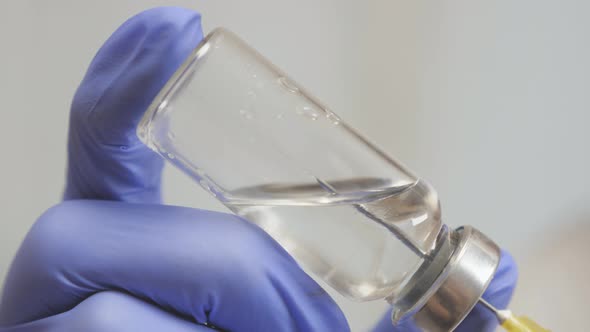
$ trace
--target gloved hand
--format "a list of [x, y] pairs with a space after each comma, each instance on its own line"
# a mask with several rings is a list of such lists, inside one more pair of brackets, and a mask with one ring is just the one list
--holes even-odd
[[310, 277], [306, 275], [281, 247], [256, 226], [228, 214], [170, 206], [89, 200], [75, 200], [63, 203], [49, 210], [39, 219], [26, 238], [8, 276], [0, 317], [3, 326], [27, 324], [9, 331], [94, 331], [98, 332], [159, 331], [173, 332], [207, 330], [193, 323], [209, 324], [232, 331], [348, 331], [346, 320], [334, 302]]
[[[177, 332], [211, 330], [206, 324], [233, 331], [348, 331], [346, 320], [331, 298], [310, 278], [297, 265], [278, 244], [256, 227], [232, 215], [192, 209], [159, 205], [162, 160], [135, 138], [135, 128], [143, 112], [169, 77], [202, 38], [199, 15], [191, 11], [175, 8], [160, 8], [144, 12], [131, 19], [115, 32], [97, 54], [75, 96], [71, 112], [68, 150], [69, 156], [65, 202], [49, 210], [38, 220], [25, 239], [8, 274], [0, 307], [0, 332], [87, 331], [91, 332], [164, 331]], [[514, 281], [514, 266], [509, 259], [504, 259], [504, 266], [490, 287], [488, 300], [497, 305], [508, 300]], [[466, 331], [482, 331], [489, 328], [494, 318], [476, 310], [465, 322]], [[385, 318], [378, 326], [379, 331], [395, 331]]]
[[327, 293], [310, 278], [277, 243], [256, 226], [232, 215], [193, 209], [160, 205], [160, 179], [163, 160], [136, 139], [135, 129], [143, 112], [164, 84], [202, 38], [199, 14], [180, 8], [160, 8], [143, 12], [122, 25], [104, 45], [93, 60], [75, 96], [71, 111], [68, 150], [69, 158], [65, 202], [47, 211], [35, 224], [22, 244], [8, 274], [0, 307], [0, 328], [1, 332], [67, 332], [72, 331], [95, 332], [181, 332], [211, 330], [206, 324], [233, 331], [348, 331], [347, 323], [341, 311]]

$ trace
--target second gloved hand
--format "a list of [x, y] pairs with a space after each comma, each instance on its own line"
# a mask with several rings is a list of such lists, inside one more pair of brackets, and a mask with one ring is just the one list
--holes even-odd
[[[179, 207], [100, 201], [77, 200], [63, 203], [49, 210], [39, 219], [26, 238], [16, 258], [8, 277], [0, 315], [0, 326], [17, 326], [12, 331], [43, 331], [54, 325], [57, 331], [75, 331], [77, 326], [82, 331], [198, 331], [196, 323], [209, 324], [232, 331], [346, 331], [348, 327], [344, 316], [327, 293], [302, 271], [289, 255], [273, 240], [257, 227], [232, 215]], [[96, 293], [110, 291], [97, 297]], [[133, 309], [122, 309], [128, 305]]]

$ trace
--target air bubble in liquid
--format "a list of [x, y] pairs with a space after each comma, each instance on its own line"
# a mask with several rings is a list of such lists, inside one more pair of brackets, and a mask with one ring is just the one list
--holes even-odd
[[278, 77], [278, 82], [283, 88], [292, 93], [299, 93], [299, 88], [291, 81], [288, 78], [284, 77], [280, 77], [279, 79]]
[[309, 106], [298, 106], [297, 109], [297, 113], [308, 118], [312, 120], [317, 120], [319, 116], [319, 115], [316, 110]]
[[202, 180], [199, 181], [199, 184], [206, 190], [210, 193], [215, 196], [217, 196], [215, 192], [213, 191], [211, 187], [207, 181], [202, 179]]
[[326, 111], [326, 117], [332, 124], [336, 125], [340, 124], [341, 120], [336, 114], [331, 111], [327, 110]]
[[215, 49], [219, 49], [225, 38], [226, 37], [222, 34], [219, 34], [214, 41], [214, 45], [213, 45]]

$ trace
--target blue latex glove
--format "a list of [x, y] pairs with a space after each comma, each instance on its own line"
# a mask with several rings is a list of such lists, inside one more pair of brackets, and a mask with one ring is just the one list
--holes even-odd
[[[66, 331], [72, 330], [105, 332], [132, 331], [197, 331], [205, 329], [189, 322], [208, 323], [227, 330], [239, 331], [348, 331], [346, 320], [334, 302], [310, 277], [305, 274], [285, 251], [259, 228], [237, 217], [222, 213], [171, 206], [83, 200], [76, 200], [63, 203], [49, 210], [39, 219], [26, 238], [16, 258], [7, 280], [0, 318], [3, 325], [21, 324], [33, 321], [24, 331]], [[97, 293], [112, 290], [120, 293]]]
[[144, 146], [135, 136], [136, 125], [148, 105], [175, 70], [202, 38], [199, 13], [179, 8], [159, 8], [141, 13], [121, 26], [98, 52], [75, 96], [71, 110], [68, 152], [69, 156], [65, 202], [47, 211], [35, 224], [22, 244], [8, 274], [0, 307], [0, 330], [4, 332], [22, 331], [147, 332], [178, 332], [211, 330], [206, 323], [231, 331], [348, 331], [348, 326], [344, 316], [332, 299], [308, 276], [278, 244], [259, 228], [233, 215], [193, 209], [160, 205], [161, 158]]
[[[68, 171], [65, 202], [49, 210], [38, 220], [25, 239], [8, 274], [0, 308], [0, 332], [87, 331], [91, 332], [156, 331], [178, 332], [211, 330], [205, 323], [233, 331], [348, 331], [346, 320], [331, 298], [270, 238], [256, 227], [232, 215], [192, 209], [159, 205], [162, 161], [135, 138], [135, 128], [143, 112], [162, 86], [202, 37], [199, 14], [179, 8], [158, 8], [137, 15], [118, 29], [97, 54], [76, 94], [71, 109]], [[504, 259], [507, 273], [499, 273], [490, 287], [490, 302], [497, 304], [508, 299], [514, 283], [512, 261]], [[469, 331], [479, 331], [492, 325], [493, 317], [475, 310], [466, 322]], [[378, 326], [378, 331], [394, 331], [385, 319]]]

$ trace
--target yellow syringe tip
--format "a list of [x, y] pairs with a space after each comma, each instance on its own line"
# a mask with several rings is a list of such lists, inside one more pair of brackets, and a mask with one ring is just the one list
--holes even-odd
[[550, 331], [540, 326], [535, 322], [529, 318], [525, 316], [509, 316], [501, 325], [506, 331], [511, 332], [550, 332]]

